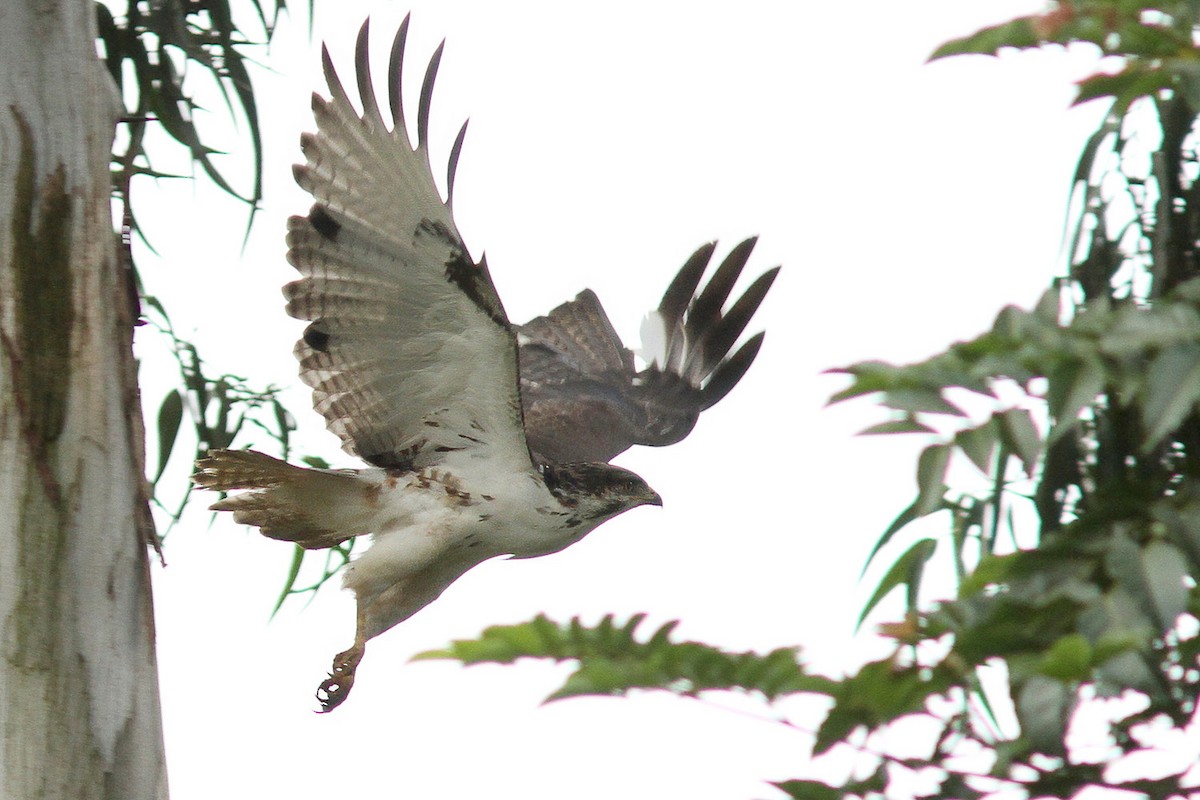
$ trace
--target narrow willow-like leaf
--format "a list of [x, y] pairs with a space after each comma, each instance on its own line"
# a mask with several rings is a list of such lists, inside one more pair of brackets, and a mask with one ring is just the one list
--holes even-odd
[[[893, 589], [902, 584], [908, 585], [911, 594], [919, 587], [921, 572], [924, 565], [935, 552], [937, 544], [934, 539], [924, 538], [919, 540], [900, 556], [884, 576], [861, 611], [856, 623], [856, 628], [861, 626], [863, 622], [870, 613]], [[918, 584], [917, 588], [912, 585], [914, 578]]]
[[297, 579], [305, 557], [305, 550], [297, 545], [294, 549], [292, 560], [282, 589], [269, 615], [273, 618], [280, 609], [289, 595], [293, 593]]
[[916, 503], [915, 502], [903, 510], [896, 516], [873, 546], [858, 577], [862, 578], [878, 553], [896, 534], [919, 516], [916, 511]]
[[182, 395], [176, 390], [171, 390], [165, 397], [160, 407], [157, 419], [158, 441], [159, 445], [158, 456], [158, 465], [152, 483], [157, 484], [164, 472], [175, 444], [182, 420], [184, 407]]

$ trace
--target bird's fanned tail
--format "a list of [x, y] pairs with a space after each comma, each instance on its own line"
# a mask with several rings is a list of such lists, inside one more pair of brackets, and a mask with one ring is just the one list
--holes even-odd
[[253, 450], [214, 450], [196, 463], [197, 472], [191, 477], [197, 487], [223, 492], [238, 491], [209, 506], [212, 511], [231, 511], [237, 523], [259, 527], [264, 535], [274, 539], [294, 542], [307, 549], [329, 548], [355, 536], [371, 532], [365, 521], [343, 511], [347, 505], [341, 498], [362, 496], [371, 489], [351, 473], [301, 468]]

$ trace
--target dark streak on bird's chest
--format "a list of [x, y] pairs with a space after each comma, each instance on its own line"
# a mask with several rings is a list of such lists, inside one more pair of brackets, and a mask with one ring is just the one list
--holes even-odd
[[414, 477], [414, 484], [426, 490], [440, 487], [454, 504], [461, 506], [467, 506], [474, 505], [477, 501], [473, 500], [472, 494], [464, 488], [462, 483], [457, 477], [446, 471], [434, 468], [430, 468], [417, 473]]

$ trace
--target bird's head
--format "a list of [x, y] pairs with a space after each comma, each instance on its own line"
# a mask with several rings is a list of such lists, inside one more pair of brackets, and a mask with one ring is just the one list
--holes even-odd
[[662, 506], [662, 499], [640, 476], [628, 470], [605, 463], [589, 463], [546, 465], [543, 469], [543, 476], [549, 489], [562, 504], [573, 509], [577, 518], [600, 523], [630, 509], [643, 505]]

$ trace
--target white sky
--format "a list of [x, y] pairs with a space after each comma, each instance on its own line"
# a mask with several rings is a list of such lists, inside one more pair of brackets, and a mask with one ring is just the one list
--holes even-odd
[[[171, 534], [155, 583], [168, 763], [174, 800], [223, 797], [457, 798], [770, 797], [763, 780], [806, 776], [804, 736], [716, 705], [755, 710], [756, 703], [719, 697], [711, 705], [653, 695], [630, 700], [580, 699], [538, 706], [566, 672], [540, 663], [464, 669], [447, 662], [407, 663], [412, 654], [543, 612], [560, 619], [649, 612], [651, 626], [679, 617], [678, 635], [741, 650], [803, 644], [808, 662], [827, 672], [847, 668], [879, 648], [850, 630], [872, 583], [856, 581], [870, 544], [912, 496], [916, 442], [852, 436], [882, 415], [867, 404], [821, 409], [841, 381], [820, 371], [862, 359], [914, 360], [984, 330], [1005, 303], [1032, 304], [1056, 270], [1067, 192], [1077, 153], [1101, 109], [1066, 110], [1089, 59], [1055, 53], [922, 64], [940, 41], [1039, 7], [1036, 2], [683, 3], [498, 3], [413, 1], [407, 95], [412, 103], [427, 57], [442, 37], [448, 40], [433, 104], [434, 158], [443, 161], [459, 122], [472, 118], [458, 173], [455, 216], [473, 256], [485, 252], [511, 317], [523, 321], [591, 286], [631, 346], [641, 320], [687, 255], [705, 240], [720, 238], [719, 256], [746, 235], [761, 234], [746, 280], [780, 262], [785, 269], [751, 330], [768, 329], [766, 344], [748, 378], [677, 447], [628, 453], [623, 459], [663, 495], [666, 507], [626, 513], [564, 553], [532, 561], [486, 563], [455, 584], [438, 602], [371, 644], [349, 701], [330, 716], [314, 715], [316, 686], [353, 634], [353, 597], [330, 586], [306, 608], [298, 601], [268, 619], [291, 555], [290, 547], [197, 511]], [[256, 82], [265, 123], [267, 197], [246, 250], [240, 251], [245, 213], [202, 184], [176, 183], [152, 199], [147, 185], [135, 202], [163, 263], [141, 255], [142, 273], [213, 365], [263, 383], [298, 385], [290, 349], [301, 326], [284, 315], [278, 287], [294, 275], [283, 259], [283, 219], [310, 204], [289, 178], [301, 131], [313, 129], [307, 95], [322, 84], [303, 18], [284, 24]], [[348, 82], [356, 27], [371, 13], [375, 55], [382, 59], [406, 7], [380, 2], [318, 2], [317, 30]], [[350, 466], [298, 387], [290, 396], [302, 428], [299, 448]], [[144, 373], [148, 414], [152, 415], [172, 376], [150, 355]], [[792, 719], [811, 726], [816, 720], [796, 703]]]

